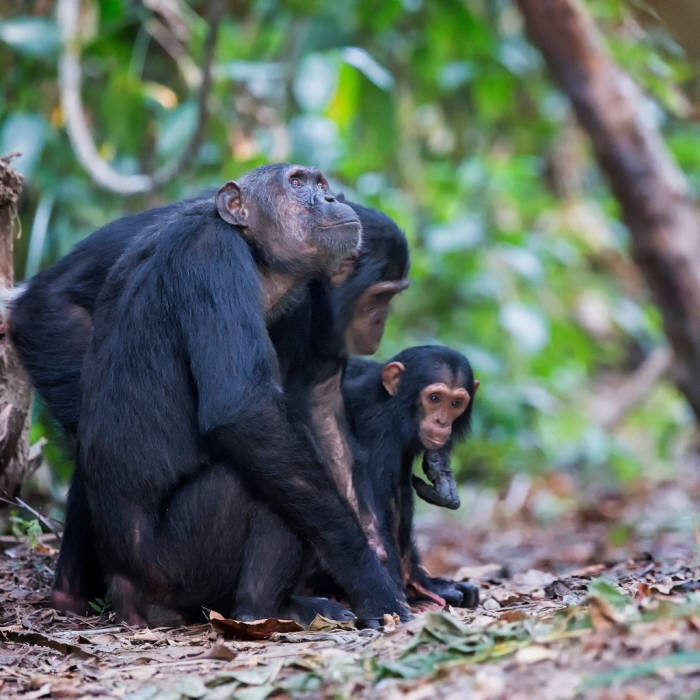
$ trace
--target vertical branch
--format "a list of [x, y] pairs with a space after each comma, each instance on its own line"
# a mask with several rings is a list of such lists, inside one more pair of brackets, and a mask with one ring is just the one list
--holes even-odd
[[657, 130], [643, 119], [643, 97], [637, 86], [612, 60], [594, 23], [579, 0], [517, 0], [530, 38], [539, 49], [558, 85], [569, 98], [580, 123], [591, 139], [598, 162], [620, 204], [631, 238], [632, 253], [662, 314], [665, 330], [674, 352], [673, 376], [700, 422], [700, 218], [683, 175], [673, 160]]
[[[6, 330], [6, 319], [4, 313], [0, 318], [0, 492], [14, 497], [31, 470], [28, 439], [29, 419], [32, 394], [30, 385], [11, 346]], [[13, 234], [18, 202], [22, 187], [22, 177], [11, 168], [8, 159], [0, 159], [0, 290], [9, 290], [14, 283], [13, 260]]]

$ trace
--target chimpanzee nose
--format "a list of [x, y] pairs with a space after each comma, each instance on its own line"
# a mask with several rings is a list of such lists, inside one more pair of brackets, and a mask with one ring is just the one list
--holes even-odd
[[325, 201], [329, 202], [329, 203], [337, 201], [335, 195], [329, 193], [324, 195]]

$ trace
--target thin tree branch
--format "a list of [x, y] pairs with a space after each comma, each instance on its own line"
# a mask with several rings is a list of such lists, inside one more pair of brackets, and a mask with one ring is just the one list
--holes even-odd
[[151, 191], [171, 180], [188, 165], [200, 146], [208, 117], [208, 99], [212, 82], [212, 68], [214, 52], [224, 5], [223, 0], [212, 0], [208, 19], [209, 30], [204, 49], [204, 63], [198, 101], [198, 112], [195, 130], [180, 158], [173, 162], [165, 165], [152, 174], [125, 175], [118, 172], [100, 156], [89, 128], [81, 97], [82, 71], [80, 61], [80, 47], [78, 37], [78, 19], [81, 0], [57, 0], [57, 19], [62, 32], [63, 50], [59, 64], [58, 86], [69, 138], [79, 161], [97, 183], [107, 189], [120, 194], [133, 194]]
[[610, 398], [600, 409], [600, 424], [609, 431], [616, 427], [624, 420], [625, 416], [641, 402], [657, 382], [668, 373], [672, 366], [673, 354], [669, 347], [661, 347], [654, 350], [650, 353], [632, 375], [616, 388], [614, 400]]
[[11, 499], [0, 495], [0, 501], [13, 506], [18, 507], [27, 511], [43, 524], [51, 533], [58, 537], [58, 533], [47, 517], [43, 515], [18, 497]]

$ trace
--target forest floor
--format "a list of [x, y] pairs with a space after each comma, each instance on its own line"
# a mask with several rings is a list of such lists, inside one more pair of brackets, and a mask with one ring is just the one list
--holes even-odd
[[[700, 698], [700, 535], [696, 513], [700, 499], [700, 469], [696, 462], [667, 482], [637, 482], [620, 492], [585, 489], [569, 476], [557, 473], [538, 481], [516, 476], [506, 493], [465, 489], [462, 508], [453, 518], [427, 508], [419, 520], [418, 542], [429, 570], [479, 582], [483, 602], [476, 610], [434, 610], [418, 614], [411, 622], [377, 631], [344, 629], [319, 623], [309, 630], [285, 631], [203, 620], [200, 625], [179, 628], [133, 629], [116, 623], [108, 611], [88, 618], [61, 614], [49, 607], [48, 594], [56, 555], [55, 542], [43, 535], [32, 550], [26, 539], [2, 538], [0, 557], [0, 698], [126, 697], [132, 700], [194, 698], [336, 697], [359, 698], [504, 698], [509, 700], [563, 698]], [[241, 639], [268, 632], [267, 640]]]

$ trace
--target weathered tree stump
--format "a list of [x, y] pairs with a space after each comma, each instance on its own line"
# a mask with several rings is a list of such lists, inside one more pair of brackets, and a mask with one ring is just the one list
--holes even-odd
[[[29, 458], [29, 427], [32, 396], [31, 386], [11, 344], [7, 331], [7, 309], [2, 309], [0, 320], [0, 495], [11, 498], [15, 496], [34, 467]], [[9, 159], [0, 159], [0, 290], [12, 289], [14, 282], [13, 257], [13, 235], [18, 201], [21, 193], [23, 178], [9, 166]]]

